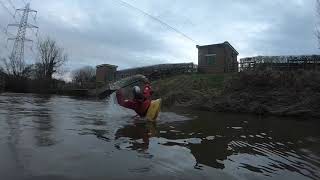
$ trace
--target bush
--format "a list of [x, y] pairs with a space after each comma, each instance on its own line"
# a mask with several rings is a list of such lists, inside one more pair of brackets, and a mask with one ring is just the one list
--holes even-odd
[[263, 71], [249, 71], [241, 72], [233, 76], [225, 82], [225, 91], [234, 91], [247, 89], [250, 90], [266, 90], [286, 88], [289, 89], [293, 89], [297, 91], [312, 90], [316, 90], [320, 88], [320, 72], [310, 71], [276, 71], [267, 70]]

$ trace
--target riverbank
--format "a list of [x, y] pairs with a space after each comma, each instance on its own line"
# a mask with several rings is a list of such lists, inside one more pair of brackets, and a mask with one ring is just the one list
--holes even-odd
[[[213, 75], [205, 74], [189, 74], [174, 76], [154, 81], [152, 85], [155, 93], [153, 98], [162, 98], [164, 108], [180, 107], [189, 108], [195, 110], [200, 110], [218, 112], [226, 112], [260, 114], [283, 116], [306, 117], [320, 117], [320, 72], [304, 71], [280, 72], [282, 71], [249, 71], [240, 73], [228, 74], [217, 74]], [[8, 87], [19, 87], [23, 85], [24, 88], [15, 88], [20, 91], [11, 91], [14, 92], [48, 94], [53, 94], [83, 97], [90, 97], [88, 93], [88, 89], [76, 89], [72, 84], [68, 84], [61, 82], [54, 83], [54, 88], [41, 88], [41, 83], [34, 81], [21, 81], [21, 83], [14, 83], [14, 81], [8, 81], [13, 85]], [[91, 97], [96, 98], [96, 96]]]
[[249, 72], [244, 72], [233, 74], [207, 75], [196, 74], [188, 75], [183, 75], [160, 80], [153, 83], [156, 97], [162, 97], [164, 106], [169, 107], [178, 107], [182, 106], [194, 109], [219, 112], [235, 112], [246, 113], [265, 114], [281, 116], [320, 117], [319, 109], [320, 109], [320, 72], [302, 71], [287, 72], [273, 71], [253, 71]]
[[87, 97], [89, 96], [88, 91], [89, 88], [93, 88], [96, 86], [90, 86], [86, 89], [78, 86], [77, 84], [65, 82], [66, 81], [55, 79], [35, 79], [21, 78], [7, 77], [3, 79], [3, 83], [2, 84], [0, 80], [0, 93], [3, 92], [22, 93], [41, 94], [48, 95], [52, 94], [61, 95], [71, 96], [82, 97]]

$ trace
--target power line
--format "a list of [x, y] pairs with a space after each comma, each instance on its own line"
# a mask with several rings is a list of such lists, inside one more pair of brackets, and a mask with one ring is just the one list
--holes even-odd
[[168, 28], [184, 37], [185, 38], [197, 44], [199, 44], [199, 43], [184, 33], [174, 27], [170, 25], [158, 18], [138, 8], [129, 3], [126, 2], [122, 0], [117, 0], [127, 7], [131, 8], [154, 20]]
[[0, 2], [1, 6], [15, 19], [14, 14], [11, 13], [11, 12], [5, 5], [1, 0]]
[[[0, 25], [0, 27], [1, 31], [5, 34], [4, 38], [6, 39], [8, 37], [5, 37], [9, 35], [8, 34], [12, 35], [12, 36], [14, 35], [8, 32], [7, 31], [5, 27], [4, 29], [4, 27]], [[8, 50], [9, 52], [8, 46], [7, 48], [7, 43], [1, 43], [3, 47], [4, 48]]]
[[33, 45], [31, 46], [29, 47], [31, 48], [29, 48], [35, 59], [37, 56], [37, 55], [33, 49]]
[[9, 35], [14, 36], [13, 34], [7, 31], [7, 29], [0, 25], [0, 28], [5, 35]]
[[26, 0], [21, 0], [22, 4], [23, 2], [25, 6], [26, 5], [28, 4], [24, 1]]
[[[0, 25], [0, 28], [3, 33], [7, 36], [8, 34], [6, 30], [3, 26]], [[0, 44], [2, 44], [4, 48], [8, 49], [6, 44], [2, 43]], [[6, 38], [5, 36], [4, 38]]]
[[6, 27], [5, 29], [4, 27], [0, 25], [0, 27], [3, 33], [7, 35]]
[[11, 0], [7, 0], [13, 9], [15, 10], [16, 8], [12, 2]]
[[36, 33], [33, 28], [32, 30], [31, 28], [31, 32], [37, 37], [38, 37], [38, 29]]
[[12, 17], [13, 17], [17, 24], [16, 15], [16, 11], [17, 13], [16, 9], [17, 9], [11, 0], [7, 0], [7, 3], [8, 1], [10, 5], [14, 10], [15, 12], [13, 16], [12, 13], [10, 13]]

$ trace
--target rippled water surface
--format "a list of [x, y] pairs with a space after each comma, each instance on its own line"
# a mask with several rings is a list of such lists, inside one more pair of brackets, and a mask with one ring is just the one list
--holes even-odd
[[64, 180], [85, 179], [219, 179], [320, 179], [320, 124], [315, 120], [301, 120], [277, 118], [260, 118], [255, 116], [201, 112], [194, 112], [187, 110], [177, 110], [170, 112], [162, 112], [157, 124], [146, 124], [142, 121], [132, 119], [134, 113], [123, 109], [112, 103], [112, 98], [108, 101], [100, 101], [77, 99], [59, 96], [44, 96], [25, 94], [7, 94], [0, 94], [0, 179], [60, 179]]

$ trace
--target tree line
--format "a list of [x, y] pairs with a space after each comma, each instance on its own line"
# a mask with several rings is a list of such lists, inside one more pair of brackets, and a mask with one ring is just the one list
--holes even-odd
[[55, 78], [55, 75], [61, 73], [64, 66], [68, 60], [68, 56], [64, 49], [60, 46], [58, 44], [54, 39], [48, 37], [44, 39], [39, 39], [36, 48], [36, 57], [33, 63], [29, 64], [23, 59], [19, 59], [12, 55], [6, 58], [0, 58], [0, 75], [5, 76], [5, 89], [9, 91], [20, 92], [40, 92], [49, 93], [55, 90], [67, 87], [67, 86], [72, 88], [75, 87], [85, 88], [90, 85], [87, 83], [91, 83], [90, 87], [92, 88], [95, 81], [95, 68], [89, 66], [85, 66], [81, 68], [75, 70], [71, 72], [72, 83], [67, 83], [63, 80], [59, 80]]
[[1, 58], [3, 72], [9, 76], [14, 79], [24, 79], [28, 78], [37, 79], [45, 79], [49, 80], [52, 79], [54, 74], [58, 72], [61, 67], [66, 63], [68, 59], [67, 55], [62, 48], [57, 45], [56, 41], [48, 37], [43, 40], [39, 40], [37, 44], [37, 56], [34, 64], [27, 64], [23, 58], [21, 59], [15, 58], [12, 53], [8, 58]]

